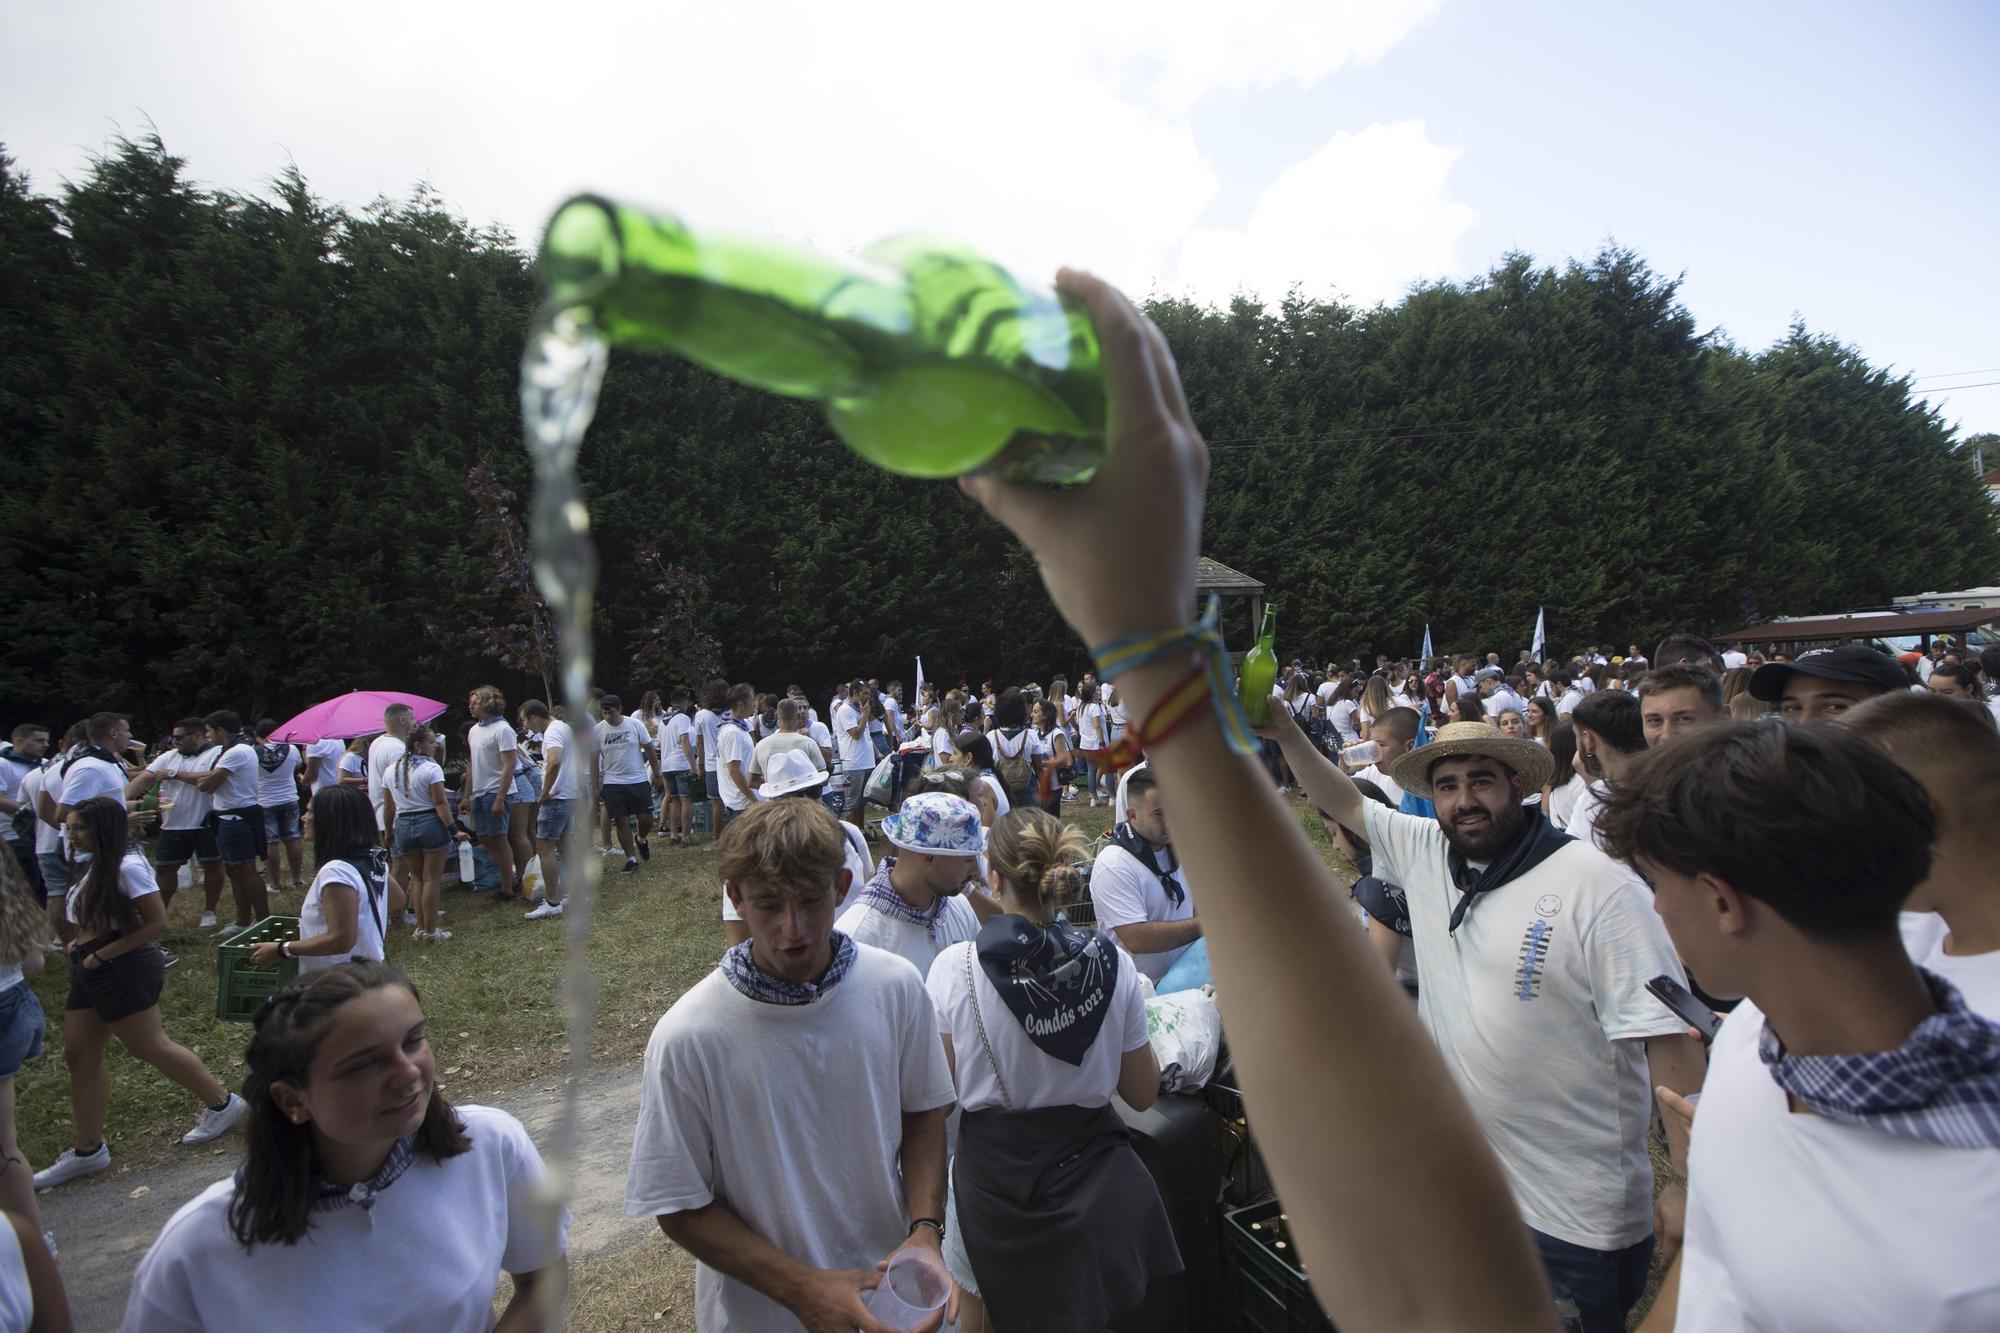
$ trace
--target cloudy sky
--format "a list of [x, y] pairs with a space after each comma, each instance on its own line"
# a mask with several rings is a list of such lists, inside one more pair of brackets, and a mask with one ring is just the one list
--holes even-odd
[[533, 237], [555, 202], [585, 187], [672, 207], [695, 225], [748, 227], [844, 249], [909, 228], [955, 231], [1032, 274], [1068, 261], [1095, 268], [1134, 291], [1275, 295], [1288, 288], [1391, 302], [1415, 280], [1478, 275], [1509, 249], [1558, 263], [1617, 240], [1674, 275], [1696, 319], [1750, 348], [1769, 344], [1797, 316], [1902, 372], [1964, 430], [2000, 430], [2000, 174], [1994, 127], [2000, 124], [2000, 4], [1503, 4], [1474, 0], [1020, 0], [1004, 6], [896, 3], [441, 3], [10, 0], [0, 18], [0, 141], [44, 190], [80, 173], [109, 135], [154, 127], [204, 183], [255, 191], [290, 158], [322, 195], [358, 204], [427, 179], [461, 213]]

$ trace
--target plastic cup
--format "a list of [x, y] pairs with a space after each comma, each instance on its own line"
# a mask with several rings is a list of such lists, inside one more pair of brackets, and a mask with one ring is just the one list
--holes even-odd
[[952, 1286], [949, 1274], [940, 1257], [927, 1250], [913, 1247], [897, 1251], [892, 1257], [879, 1285], [866, 1295], [865, 1302], [871, 1315], [881, 1323], [906, 1332], [916, 1328], [946, 1304]]

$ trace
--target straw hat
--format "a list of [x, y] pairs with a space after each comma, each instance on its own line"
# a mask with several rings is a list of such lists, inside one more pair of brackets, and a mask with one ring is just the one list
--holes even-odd
[[1430, 743], [1410, 750], [1391, 763], [1390, 776], [1401, 788], [1427, 800], [1433, 797], [1429, 772], [1441, 759], [1476, 755], [1496, 759], [1527, 779], [1530, 787], [1538, 790], [1554, 778], [1554, 760], [1547, 748], [1532, 739], [1507, 737], [1484, 722], [1458, 722], [1440, 728]]

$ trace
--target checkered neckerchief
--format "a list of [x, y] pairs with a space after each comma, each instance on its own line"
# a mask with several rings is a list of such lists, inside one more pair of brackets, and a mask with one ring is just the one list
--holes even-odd
[[1971, 1012], [1954, 986], [1934, 973], [1921, 972], [1940, 1011], [1920, 1023], [1898, 1050], [1846, 1055], [1789, 1055], [1767, 1019], [1759, 1039], [1759, 1054], [1777, 1084], [1818, 1114], [1902, 1137], [1948, 1146], [1974, 1148], [2000, 1148], [2000, 1025]]

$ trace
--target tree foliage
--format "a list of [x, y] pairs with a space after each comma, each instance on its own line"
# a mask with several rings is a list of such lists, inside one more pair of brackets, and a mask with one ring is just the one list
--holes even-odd
[[[506, 232], [469, 227], [427, 188], [356, 211], [319, 200], [294, 168], [254, 198], [200, 189], [156, 137], [112, 143], [82, 179], [45, 198], [0, 156], [0, 573], [0, 722], [119, 706], [153, 723], [215, 705], [280, 716], [349, 687], [406, 688], [451, 698], [497, 669], [510, 694], [547, 686], [545, 616], [493, 511], [531, 484], [519, 438], [517, 366], [534, 294], [530, 262]], [[1588, 262], [1551, 267], [1511, 254], [1478, 281], [1420, 286], [1396, 305], [1153, 301], [1215, 456], [1205, 550], [1269, 585], [1286, 657], [1414, 652], [1427, 623], [1441, 649], [1521, 648], [1541, 604], [1556, 646], [1727, 628], [1749, 617], [1840, 610], [1923, 589], [2000, 581], [2000, 534], [1969, 455], [1910, 384], [1803, 326], [1758, 352], [1699, 330], [1672, 281], [1614, 247]], [[733, 679], [821, 690], [854, 672], [900, 677], [920, 652], [933, 678], [1075, 674], [1083, 658], [1019, 545], [950, 487], [890, 477], [851, 456], [810, 406], [749, 391], [677, 360], [618, 352], [581, 464], [606, 577], [594, 611], [601, 682], [630, 695], [723, 666]], [[1147, 557], [1106, 544], [1105, 561]]]

